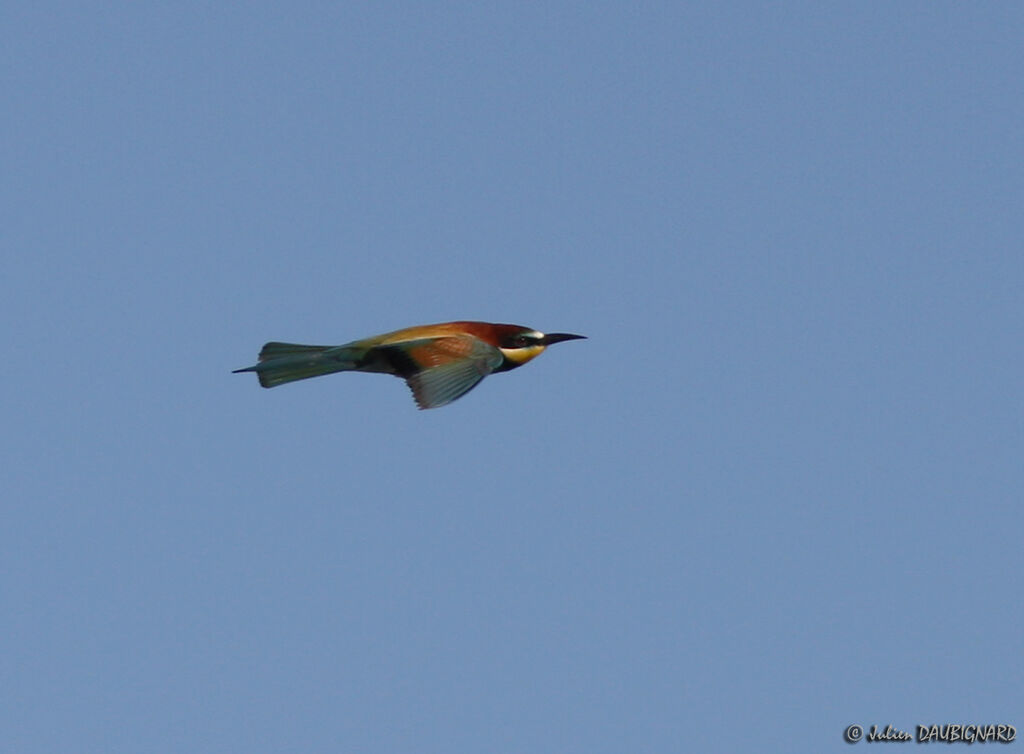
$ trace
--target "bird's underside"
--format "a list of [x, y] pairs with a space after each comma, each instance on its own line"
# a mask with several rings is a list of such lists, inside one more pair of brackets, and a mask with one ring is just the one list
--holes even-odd
[[295, 381], [342, 371], [355, 371], [390, 374], [403, 378], [411, 389], [417, 405], [422, 409], [441, 407], [464, 395], [503, 363], [503, 356], [499, 349], [473, 336], [465, 335], [448, 335], [384, 343], [368, 346], [356, 342], [339, 346], [313, 346], [272, 342], [265, 345], [261, 351], [258, 364], [238, 371], [255, 371], [262, 387], [270, 388]]

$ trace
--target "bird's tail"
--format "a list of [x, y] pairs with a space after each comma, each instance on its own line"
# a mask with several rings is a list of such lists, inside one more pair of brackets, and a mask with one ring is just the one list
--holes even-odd
[[365, 350], [346, 346], [320, 346], [273, 342], [264, 345], [259, 355], [259, 363], [253, 366], [238, 370], [234, 373], [255, 372], [262, 387], [269, 388], [290, 382], [347, 370], [355, 369]]

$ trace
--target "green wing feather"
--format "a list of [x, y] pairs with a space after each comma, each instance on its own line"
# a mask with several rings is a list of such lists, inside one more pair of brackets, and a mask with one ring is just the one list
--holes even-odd
[[440, 407], [452, 402], [468, 392], [504, 361], [500, 350], [472, 336], [446, 336], [438, 338], [421, 339], [402, 344], [401, 348], [414, 359], [421, 369], [405, 377], [419, 408], [424, 409]]

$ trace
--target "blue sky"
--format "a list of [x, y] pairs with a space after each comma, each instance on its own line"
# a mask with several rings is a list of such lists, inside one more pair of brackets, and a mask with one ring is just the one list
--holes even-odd
[[[1009, 723], [1022, 727], [1022, 450], [1024, 11], [1015, 3], [290, 3], [56, 3], [9, 4], [4, 23], [0, 310], [7, 325], [2, 402], [4, 474], [0, 728], [4, 750], [22, 752], [582, 752], [842, 749], [847, 724]], [[251, 364], [264, 340], [337, 343], [414, 324], [475, 318], [588, 334], [436, 411], [419, 412], [399, 380], [373, 375], [342, 374], [267, 391], [230, 370]]]

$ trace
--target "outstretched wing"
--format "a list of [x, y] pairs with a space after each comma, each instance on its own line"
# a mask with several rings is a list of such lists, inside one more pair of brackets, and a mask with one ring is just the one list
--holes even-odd
[[475, 337], [467, 335], [457, 335], [419, 339], [378, 347], [395, 366], [398, 375], [405, 378], [420, 409], [441, 407], [455, 400], [468, 392], [504, 361], [500, 350]]

